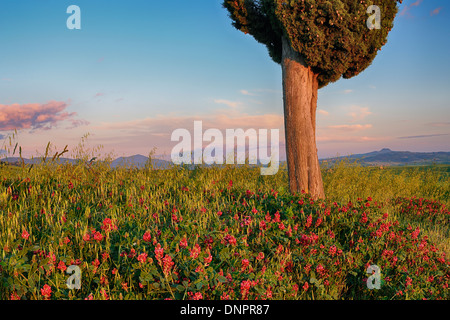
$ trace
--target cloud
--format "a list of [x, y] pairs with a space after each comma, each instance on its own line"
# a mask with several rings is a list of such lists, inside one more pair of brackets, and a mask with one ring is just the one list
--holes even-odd
[[329, 115], [329, 112], [324, 110], [318, 109], [320, 110], [317, 110], [318, 113], [322, 115], [327, 116]]
[[405, 6], [401, 12], [398, 14], [401, 16], [405, 16], [412, 17], [414, 16], [410, 13], [410, 9], [413, 7], [416, 7], [420, 5], [421, 4], [423, 0], [418, 0], [409, 5], [410, 6], [406, 5]]
[[213, 101], [215, 102], [213, 103], [220, 104], [224, 104], [232, 108], [236, 108], [242, 103], [238, 102], [230, 101], [228, 100], [218, 99]]
[[212, 113], [191, 115], [181, 115], [173, 113], [126, 121], [110, 122], [104, 122], [97, 126], [91, 127], [98, 135], [95, 139], [107, 148], [116, 148], [129, 153], [144, 152], [154, 147], [158, 147], [158, 153], [170, 153], [171, 149], [176, 143], [171, 141], [172, 132], [177, 129], [187, 129], [193, 137], [194, 121], [202, 121], [203, 132], [212, 128], [220, 130], [225, 137], [226, 129], [241, 129], [246, 130], [251, 128], [256, 130], [263, 129], [279, 129], [280, 142], [284, 141], [284, 117], [280, 114], [249, 114], [241, 112], [236, 109], [216, 110]]
[[318, 136], [316, 139], [317, 142], [326, 143], [358, 143], [369, 142], [386, 141], [391, 139], [388, 137], [379, 137], [357, 136], [341, 136], [332, 135], [328, 136]]
[[70, 120], [71, 126], [65, 128], [68, 129], [73, 129], [82, 126], [86, 126], [90, 124], [90, 122], [86, 120], [82, 119], [72, 119]]
[[440, 12], [442, 8], [443, 7], [439, 7], [435, 9], [430, 12], [430, 16], [438, 15]]
[[372, 125], [370, 124], [360, 125], [362, 124], [355, 124], [353, 125], [338, 125], [328, 126], [328, 128], [341, 130], [344, 131], [351, 132], [364, 130], [372, 128]]
[[443, 127], [450, 126], [450, 122], [432, 122], [434, 123], [430, 123], [427, 125], [434, 127]]
[[10, 78], [1, 78], [1, 81], [11, 82], [13, 80]]
[[409, 136], [399, 137], [396, 139], [409, 139], [426, 138], [442, 136], [445, 136], [450, 135], [450, 134], [428, 134], [430, 135], [425, 135]]
[[243, 95], [251, 96], [255, 96], [256, 95], [252, 93], [247, 90], [240, 90], [240, 93]]
[[351, 89], [347, 89], [342, 92], [345, 94], [349, 94], [353, 92], [353, 90]]
[[94, 96], [94, 98], [101, 97], [105, 95], [105, 93], [104, 93], [98, 92], [100, 93], [96, 93]]
[[353, 122], [360, 121], [364, 119], [368, 116], [372, 114], [372, 112], [370, 112], [368, 107], [351, 106], [350, 108], [350, 112], [347, 114], [351, 117]]
[[3, 131], [18, 129], [33, 129], [31, 130], [39, 129], [48, 130], [55, 126], [60, 122], [67, 120], [71, 120], [73, 125], [79, 125], [78, 121], [84, 121], [82, 120], [75, 120], [72, 118], [76, 115], [75, 111], [71, 113], [64, 111], [68, 105], [64, 102], [51, 101], [45, 104], [34, 103], [26, 104], [18, 104], [4, 105], [0, 104], [0, 130]]

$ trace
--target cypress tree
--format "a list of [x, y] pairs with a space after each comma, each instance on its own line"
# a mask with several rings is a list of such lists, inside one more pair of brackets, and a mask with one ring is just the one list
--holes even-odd
[[[401, 0], [224, 0], [223, 5], [228, 11], [234, 27], [239, 30], [254, 37], [256, 41], [265, 45], [271, 58], [282, 67], [286, 152], [289, 175], [289, 183], [291, 192], [307, 191], [315, 198], [325, 198], [316, 145], [316, 114], [318, 90], [323, 87], [342, 78], [348, 79], [357, 75], [369, 66], [381, 48], [387, 41], [388, 34], [393, 27], [393, 22], [398, 10], [397, 5]], [[371, 16], [375, 17], [378, 9], [380, 21], [372, 21]]]

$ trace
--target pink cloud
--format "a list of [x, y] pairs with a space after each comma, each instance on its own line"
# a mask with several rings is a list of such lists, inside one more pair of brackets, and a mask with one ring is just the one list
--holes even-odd
[[352, 125], [338, 125], [328, 126], [328, 128], [335, 129], [336, 129], [349, 132], [352, 131], [358, 131], [372, 128], [372, 125], [370, 124], [360, 125], [362, 124], [356, 124]]
[[3, 131], [18, 129], [41, 129], [48, 130], [55, 126], [60, 122], [66, 120], [70, 120], [76, 115], [75, 111], [71, 113], [64, 111], [68, 105], [64, 102], [51, 101], [45, 104], [36, 103], [24, 104], [18, 104], [4, 105], [0, 104], [0, 130]]
[[412, 7], [416, 7], [419, 6], [422, 2], [424, 0], [418, 0], [409, 5], [405, 5], [403, 9], [399, 14], [401, 16], [405, 16], [413, 17], [411, 13], [410, 14], [410, 10]]
[[431, 10], [430, 16], [433, 16], [439, 14], [442, 8], [443, 7], [439, 7], [437, 8], [432, 11]]

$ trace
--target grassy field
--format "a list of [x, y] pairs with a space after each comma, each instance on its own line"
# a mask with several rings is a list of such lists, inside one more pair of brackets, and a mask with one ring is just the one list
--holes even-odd
[[[256, 168], [242, 167], [154, 170], [150, 167], [141, 170], [126, 168], [110, 170], [106, 164], [60, 165], [50, 162], [32, 167], [0, 166], [0, 249], [0, 299], [424, 299], [448, 299], [450, 238], [449, 234], [450, 166], [388, 168], [364, 167], [345, 161], [323, 171], [327, 200], [312, 201], [307, 194], [290, 195], [286, 171], [281, 169], [275, 176], [261, 176]], [[67, 289], [67, 267], [77, 265], [81, 271], [81, 289]], [[381, 289], [369, 289], [366, 282], [373, 276], [366, 272], [369, 265], [377, 265], [381, 270]]]

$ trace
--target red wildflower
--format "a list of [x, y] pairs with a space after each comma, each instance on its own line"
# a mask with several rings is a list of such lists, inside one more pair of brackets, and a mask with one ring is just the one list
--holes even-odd
[[164, 249], [160, 247], [162, 246], [158, 243], [155, 249], [155, 255], [157, 260], [160, 261], [163, 257], [164, 253]]
[[97, 232], [99, 231], [95, 232], [94, 237], [95, 240], [99, 242], [103, 239], [103, 235], [99, 232]]
[[171, 256], [166, 254], [164, 258], [163, 259], [163, 271], [165, 275], [168, 275], [170, 273], [172, 266], [173, 268], [174, 263]]
[[190, 249], [190, 257], [193, 257], [191, 258], [196, 259], [201, 252], [201, 249], [199, 245], [197, 243], [191, 251]]
[[307, 219], [306, 226], [305, 224], [306, 228], [309, 228], [311, 226], [312, 222], [312, 215], [310, 214]]
[[304, 282], [306, 283], [303, 285], [303, 290], [306, 291], [308, 290], [309, 286], [308, 282]]
[[181, 240], [180, 241], [179, 245], [182, 249], [183, 248], [187, 247], [187, 239], [185, 237]]
[[149, 231], [146, 231], [143, 236], [143, 240], [146, 242], [150, 242], [151, 240], [151, 235]]
[[46, 284], [41, 289], [41, 294], [46, 300], [50, 298], [51, 297], [51, 293], [52, 293], [51, 287]]
[[242, 267], [241, 272], [243, 272], [249, 265], [249, 260], [247, 259], [243, 259], [241, 263], [242, 263]]
[[10, 296], [10, 300], [20, 300], [20, 298], [15, 291], [13, 292], [12, 292]]
[[22, 235], [21, 235], [23, 239], [28, 240], [29, 236], [29, 233], [25, 230], [23, 230]]
[[64, 261], [61, 260], [59, 263], [57, 268], [63, 272], [67, 269], [66, 265], [65, 265]]
[[146, 254], [148, 253], [141, 253], [137, 258], [138, 261], [142, 263], [145, 263], [146, 260], [148, 255]]

